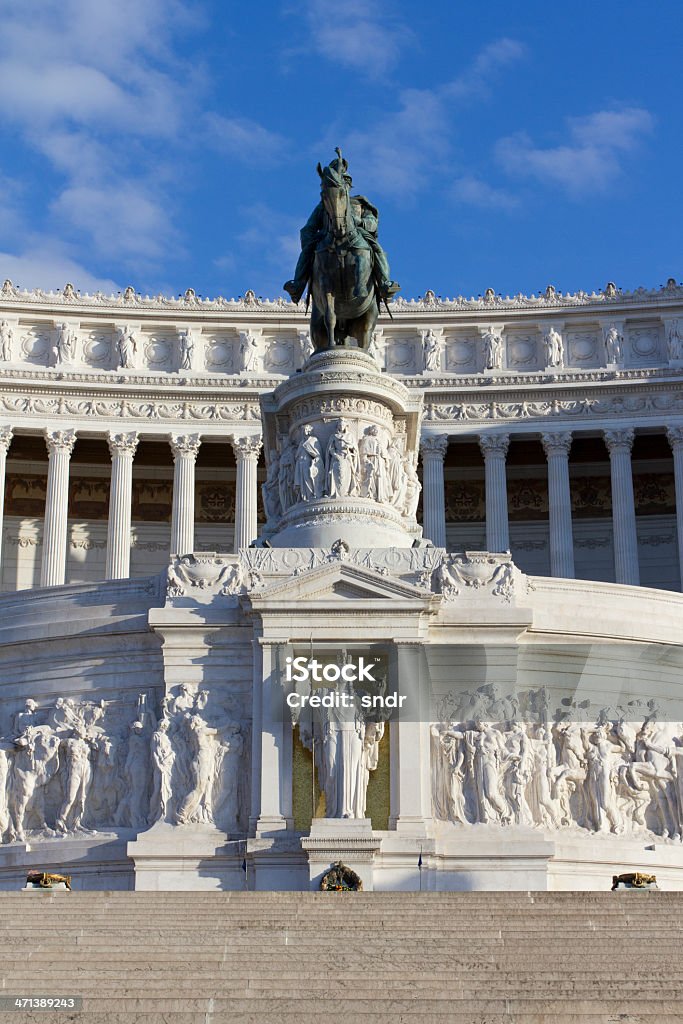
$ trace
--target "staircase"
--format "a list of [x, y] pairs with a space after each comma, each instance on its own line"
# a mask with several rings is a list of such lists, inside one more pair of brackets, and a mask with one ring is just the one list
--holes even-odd
[[683, 895], [653, 891], [610, 893], [258, 893], [210, 892], [116, 893], [21, 892], [0, 894], [2, 996], [82, 996], [83, 1011], [0, 1012], [0, 1020], [46, 1024], [329, 1024], [615, 1024], [670, 1024], [683, 1021]]

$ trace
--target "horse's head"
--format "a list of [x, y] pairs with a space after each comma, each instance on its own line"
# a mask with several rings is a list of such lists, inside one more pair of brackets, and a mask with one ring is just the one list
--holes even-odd
[[323, 169], [319, 162], [317, 168], [321, 181], [321, 194], [323, 205], [329, 221], [330, 228], [335, 238], [341, 238], [348, 233], [350, 214], [350, 189], [352, 181], [348, 171], [348, 162], [342, 158], [341, 151], [337, 148], [338, 157]]

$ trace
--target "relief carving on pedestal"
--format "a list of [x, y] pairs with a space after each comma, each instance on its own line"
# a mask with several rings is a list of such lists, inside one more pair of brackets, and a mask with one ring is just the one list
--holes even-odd
[[475, 824], [522, 825], [551, 829], [570, 828], [600, 833], [631, 834], [650, 832], [663, 838], [679, 839], [683, 830], [683, 723], [658, 721], [656, 702], [629, 701], [626, 707], [602, 708], [590, 722], [590, 702], [564, 698], [553, 712], [545, 687], [505, 697], [496, 683], [470, 691], [445, 694], [437, 708], [437, 720], [431, 725], [433, 813], [439, 819], [467, 826]]

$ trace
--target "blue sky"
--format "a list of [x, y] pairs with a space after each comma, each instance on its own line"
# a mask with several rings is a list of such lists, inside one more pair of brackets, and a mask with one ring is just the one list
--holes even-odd
[[317, 160], [328, 162], [339, 144], [349, 160], [355, 187], [381, 207], [380, 236], [405, 297], [417, 297], [429, 287], [442, 296], [477, 295], [489, 286], [504, 294], [539, 291], [551, 282], [563, 290], [600, 288], [610, 278], [623, 288], [659, 285], [671, 276], [681, 279], [682, 45], [680, 7], [665, 0], [656, 3], [478, 4], [368, 0], [236, 3], [195, 0], [0, 0], [0, 141], [0, 274], [25, 287], [123, 288], [129, 283], [145, 293], [178, 293], [191, 286], [201, 295], [235, 297], [249, 288], [274, 298], [293, 271], [299, 230], [318, 198]]

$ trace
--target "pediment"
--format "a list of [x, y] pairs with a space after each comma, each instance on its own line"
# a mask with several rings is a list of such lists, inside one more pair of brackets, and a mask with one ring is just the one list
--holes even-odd
[[399, 604], [419, 602], [423, 604], [429, 603], [433, 596], [429, 591], [368, 568], [345, 562], [337, 562], [321, 566], [270, 584], [250, 594], [251, 603], [254, 608], [274, 602], [291, 604], [293, 613], [305, 605], [336, 602], [345, 604], [354, 601], [395, 602]]

